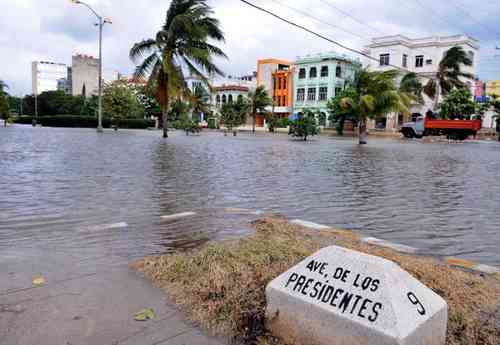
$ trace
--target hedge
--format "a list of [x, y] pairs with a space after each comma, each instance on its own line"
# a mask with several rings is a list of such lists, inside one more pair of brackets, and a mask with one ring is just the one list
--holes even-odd
[[[61, 115], [54, 116], [39, 116], [37, 123], [49, 127], [69, 127], [92, 128], [96, 128], [98, 123], [97, 118], [93, 117], [85, 116]], [[103, 128], [109, 128], [113, 125], [117, 125], [119, 128], [140, 129], [144, 129], [155, 126], [155, 122], [153, 120], [137, 119], [121, 119], [114, 121], [104, 117], [103, 122]], [[33, 117], [29, 116], [21, 116], [14, 119], [14, 123], [25, 124], [32, 124]]]

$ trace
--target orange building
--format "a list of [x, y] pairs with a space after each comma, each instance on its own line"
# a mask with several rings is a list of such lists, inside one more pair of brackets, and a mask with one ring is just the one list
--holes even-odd
[[[293, 76], [292, 65], [287, 60], [273, 59], [262, 59], [257, 61], [257, 86], [263, 86], [273, 100], [273, 106], [266, 110], [274, 113], [275, 116], [283, 117], [287, 117], [292, 113], [293, 105]], [[256, 119], [257, 126], [264, 126], [264, 116], [260, 114], [257, 114]]]

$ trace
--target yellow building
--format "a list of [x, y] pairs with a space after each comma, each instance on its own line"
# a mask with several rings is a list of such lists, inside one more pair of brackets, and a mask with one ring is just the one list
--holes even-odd
[[490, 81], [486, 82], [486, 94], [487, 96], [491, 96], [495, 95], [498, 97], [500, 97], [500, 80], [492, 80], [494, 81]]

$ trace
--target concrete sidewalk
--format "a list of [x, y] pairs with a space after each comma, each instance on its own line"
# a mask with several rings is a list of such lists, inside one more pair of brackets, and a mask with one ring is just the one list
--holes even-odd
[[[126, 263], [119, 263], [115, 266], [102, 271], [80, 271], [65, 279], [49, 278], [46, 285], [38, 288], [15, 286], [5, 287], [4, 283], [0, 291], [0, 345], [183, 345], [221, 345], [229, 342], [208, 336], [192, 325], [185, 321], [181, 313], [167, 301], [165, 294], [152, 286], [150, 282], [130, 270]], [[156, 319], [143, 322], [134, 321], [134, 314], [145, 308], [153, 308], [156, 313]], [[14, 276], [13, 271], [9, 272], [5, 264], [0, 270], [0, 280], [5, 283], [8, 276]]]

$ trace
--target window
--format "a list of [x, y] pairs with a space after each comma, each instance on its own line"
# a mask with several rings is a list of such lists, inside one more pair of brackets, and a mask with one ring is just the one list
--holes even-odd
[[427, 59], [426, 61], [426, 65], [432, 65], [432, 59]]
[[316, 99], [316, 88], [308, 88], [307, 100], [310, 101], [315, 101]]
[[273, 77], [273, 86], [274, 84], [273, 88], [276, 89], [277, 89], [277, 78], [275, 77]]
[[231, 104], [233, 103], [233, 97], [234, 96], [230, 95], [228, 97], [228, 103]]
[[409, 67], [408, 66], [408, 56], [407, 54], [403, 54], [402, 61], [402, 66], [405, 68]]
[[221, 99], [220, 95], [217, 95], [216, 98], [216, 105], [217, 107], [220, 106]]
[[287, 89], [287, 78], [285, 78], [287, 77], [283, 78], [283, 89]]
[[342, 88], [340, 87], [336, 87], [335, 90], [335, 96], [341, 95], [339, 94], [342, 92]]
[[390, 62], [390, 54], [381, 54], [380, 57], [380, 66], [388, 66]]
[[305, 89], [303, 88], [298, 88], [297, 91], [297, 101], [299, 101], [303, 102], [305, 99]]
[[280, 78], [278, 78], [278, 89], [281, 89], [282, 87], [282, 79]]
[[226, 95], [223, 95], [222, 98], [222, 104], [226, 104]]
[[305, 79], [306, 77], [306, 72], [305, 68], [301, 68], [299, 71], [299, 79]]
[[321, 72], [320, 76], [323, 77], [328, 77], [329, 73], [329, 70], [328, 66], [322, 66], [321, 68]]
[[419, 55], [415, 57], [415, 67], [419, 68], [422, 67], [423, 67], [424, 57], [423, 55]]
[[280, 97], [282, 98], [282, 104], [281, 102], [282, 106], [286, 106], [286, 97], [284, 96]]
[[241, 103], [243, 101], [243, 97], [240, 93], [240, 95], [238, 95], [237, 100], [237, 102]]
[[309, 78], [316, 78], [317, 76], [317, 71], [316, 67], [311, 67], [310, 70], [309, 74]]
[[338, 78], [342, 78], [342, 70], [341, 66], [337, 66], [336, 69], [336, 77]]
[[319, 90], [319, 101], [323, 101], [327, 100], [328, 94], [328, 87], [320, 87]]

